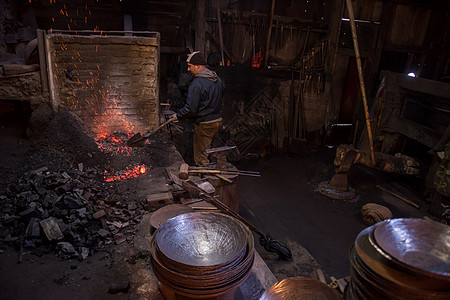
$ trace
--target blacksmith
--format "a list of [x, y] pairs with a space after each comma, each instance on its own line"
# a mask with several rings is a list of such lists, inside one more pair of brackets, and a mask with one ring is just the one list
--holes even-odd
[[194, 140], [193, 145], [194, 159], [197, 166], [204, 166], [209, 164], [208, 156], [204, 151], [211, 147], [212, 140], [219, 131], [222, 125], [221, 110], [222, 100], [225, 88], [223, 83], [216, 73], [208, 69], [203, 55], [198, 51], [190, 54], [187, 59], [188, 70], [194, 77], [188, 89], [187, 101], [184, 107], [181, 108], [176, 115], [178, 119], [189, 118], [194, 120]]

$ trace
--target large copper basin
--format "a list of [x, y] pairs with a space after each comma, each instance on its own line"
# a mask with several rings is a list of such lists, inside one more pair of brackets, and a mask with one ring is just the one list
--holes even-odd
[[384, 253], [402, 263], [420, 270], [436, 274], [450, 277], [450, 226], [445, 225], [431, 220], [412, 218], [403, 218], [399, 219], [391, 219], [381, 222], [374, 230], [374, 235], [375, 241], [383, 251]]
[[156, 244], [161, 254], [174, 262], [188, 266], [199, 267], [215, 267], [227, 265], [245, 252], [247, 244], [247, 235], [242, 225], [233, 218], [223, 214], [217, 213], [194, 212], [177, 216], [168, 220], [160, 227], [156, 233]]

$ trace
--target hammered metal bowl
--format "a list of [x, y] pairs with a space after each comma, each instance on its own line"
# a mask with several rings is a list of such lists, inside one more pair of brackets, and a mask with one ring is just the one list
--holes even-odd
[[321, 300], [337, 300], [342, 299], [336, 291], [320, 281], [316, 279], [304, 277], [294, 277], [290, 278], [287, 278], [273, 285], [268, 289], [264, 293], [259, 300], [294, 300], [298, 299]]
[[[384, 222], [388, 223], [392, 222], [392, 219], [376, 224], [365, 229], [359, 233], [349, 254], [351, 268], [350, 271], [351, 279], [344, 293], [344, 299], [348, 300], [375, 299], [450, 299], [450, 284], [448, 276], [438, 275], [427, 271], [421, 270], [399, 261], [391, 256], [386, 252], [376, 243], [374, 234]], [[401, 240], [395, 243], [402, 244]]]
[[161, 225], [156, 233], [156, 244], [160, 253], [164, 257], [174, 265], [178, 265], [184, 268], [195, 267], [193, 268], [216, 269], [225, 266], [238, 259], [245, 251], [247, 244], [247, 234], [241, 223], [229, 216], [220, 213], [194, 212], [177, 216], [168, 220], [162, 225]]
[[[161, 254], [157, 244], [158, 231], [161, 230], [162, 225], [152, 237], [150, 250], [151, 256], [151, 263], [153, 271], [160, 283], [176, 292], [177, 294], [184, 295], [196, 298], [215, 296], [227, 293], [236, 288], [249, 276], [254, 260], [255, 255], [253, 235], [249, 228], [236, 219], [232, 218], [231, 220], [238, 223], [244, 231], [245, 239], [245, 245], [242, 254], [239, 251], [238, 255], [227, 263], [220, 264], [210, 269], [205, 269], [209, 266], [196, 266], [177, 263], [177, 260], [171, 260]], [[197, 218], [205, 218], [224, 221], [222, 220], [226, 220], [228, 225], [229, 217], [222, 214], [208, 212], [206, 213], [195, 213]], [[187, 219], [192, 219], [192, 215]]]
[[425, 274], [429, 276], [439, 277], [443, 279], [447, 278], [450, 285], [450, 226], [445, 225], [431, 220], [412, 218], [388, 219], [380, 223], [373, 231], [373, 235], [376, 243], [381, 249], [380, 253], [387, 258], [410, 267], [413, 272], [415, 270], [421, 274]]
[[157, 271], [163, 278], [163, 280], [167, 280], [171, 283], [178, 286], [193, 289], [206, 289], [215, 288], [226, 285], [248, 272], [253, 263], [254, 255], [254, 240], [251, 231], [245, 226], [248, 238], [247, 248], [244, 257], [235, 264], [228, 265], [220, 269], [216, 269], [216, 272], [207, 272], [207, 273], [199, 271], [195, 272], [191, 272], [190, 268], [185, 269], [175, 270], [170, 266], [166, 265], [164, 261], [161, 260], [155, 242], [154, 236], [152, 237], [150, 253], [151, 253], [151, 261], [153, 269]]

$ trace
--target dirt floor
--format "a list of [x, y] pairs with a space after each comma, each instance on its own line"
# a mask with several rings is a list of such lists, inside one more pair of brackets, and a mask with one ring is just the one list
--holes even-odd
[[[182, 160], [167, 134], [158, 136], [144, 147], [125, 155], [102, 151], [84, 130], [81, 123], [65, 111], [52, 115], [43, 109], [42, 114], [48, 116], [50, 126], [35, 122], [23, 123], [23, 114], [1, 118], [2, 134], [0, 138], [0, 195], [2, 211], [0, 217], [0, 287], [2, 299], [158, 299], [162, 296], [156, 288], [156, 280], [151, 271], [148, 241], [150, 234], [149, 219], [152, 211], [146, 208], [146, 198], [149, 194], [168, 191], [172, 188], [165, 168], [172, 168], [175, 173]], [[375, 202], [388, 206], [396, 217], [422, 217], [426, 214], [377, 189], [376, 185], [406, 181], [354, 166], [349, 175], [349, 183], [356, 189], [357, 197], [350, 201], [331, 200], [317, 192], [317, 183], [330, 179], [334, 171], [332, 164], [334, 148], [304, 155], [272, 156], [262, 160], [243, 160], [236, 166], [244, 170], [261, 171], [262, 177], [258, 178], [241, 176], [239, 180], [240, 213], [262, 231], [288, 245], [294, 255], [292, 261], [280, 261], [276, 254], [267, 252], [255, 241], [258, 252], [278, 280], [295, 276], [317, 277], [316, 270], [320, 268], [328, 276], [339, 278], [349, 275], [348, 251], [356, 236], [366, 226], [362, 223], [360, 210], [364, 203]], [[40, 220], [49, 217], [57, 218], [64, 230], [64, 245], [47, 241], [42, 232], [35, 233], [36, 227], [31, 225], [33, 218]], [[124, 176], [123, 170], [133, 165], [146, 165], [146, 173], [130, 179], [108, 181], [104, 179]], [[106, 224], [93, 215], [103, 210], [106, 214]], [[109, 233], [101, 231], [103, 225]]]
[[[297, 276], [299, 272], [310, 272], [310, 277], [315, 277], [315, 270], [305, 270], [305, 268], [319, 266], [327, 277], [342, 278], [350, 274], [348, 254], [357, 234], [366, 227], [363, 222], [361, 212], [362, 206], [367, 203], [375, 203], [388, 207], [395, 218], [431, 216], [424, 211], [427, 207], [420, 195], [410, 190], [411, 186], [417, 185], [417, 179], [384, 174], [377, 171], [353, 165], [348, 175], [349, 185], [355, 189], [357, 196], [351, 200], [336, 200], [326, 197], [318, 192], [317, 187], [320, 182], [330, 180], [334, 174], [333, 161], [336, 149], [326, 149], [312, 153], [297, 155], [272, 156], [266, 159], [242, 161], [237, 168], [245, 170], [260, 170], [262, 178], [240, 177], [240, 213], [266, 233], [291, 245], [293, 249], [298, 248], [315, 258], [317, 265], [310, 264], [302, 265], [301, 261], [288, 264], [282, 264], [269, 254], [262, 252], [262, 256], [279, 280], [286, 277]], [[376, 185], [381, 185], [421, 205], [423, 209], [417, 209], [405, 203], [401, 200], [380, 190]]]

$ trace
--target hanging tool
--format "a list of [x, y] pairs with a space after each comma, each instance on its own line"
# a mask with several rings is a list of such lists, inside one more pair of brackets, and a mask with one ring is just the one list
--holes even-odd
[[176, 120], [176, 115], [160, 125], [155, 129], [153, 131], [149, 131], [141, 136], [141, 133], [138, 133], [132, 136], [127, 142], [127, 146], [132, 147], [142, 147], [145, 145], [145, 141], [153, 135], [163, 127]]
[[[206, 193], [202, 190], [194, 183], [190, 181], [184, 181], [182, 185], [191, 191], [197, 192], [199, 197], [203, 199], [208, 203], [212, 204], [224, 213], [229, 215], [235, 218], [243, 223], [247, 226], [254, 232], [260, 236], [259, 242], [263, 246], [266, 251], [278, 254], [280, 259], [285, 260], [289, 260], [292, 258], [292, 254], [290, 250], [287, 246], [280, 242], [272, 238], [268, 235], [263, 233], [256, 227], [241, 216], [233, 211], [227, 206], [219, 200]], [[191, 195], [195, 197], [195, 195]]]

